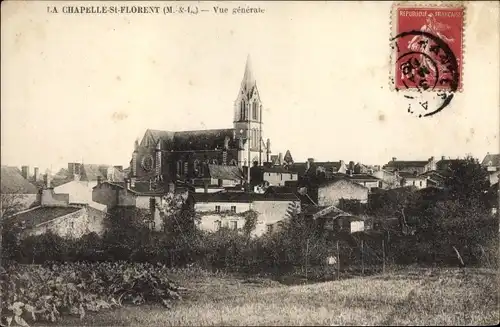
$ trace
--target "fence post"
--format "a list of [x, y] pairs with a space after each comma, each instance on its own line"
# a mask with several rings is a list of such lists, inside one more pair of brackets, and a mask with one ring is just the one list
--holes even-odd
[[337, 249], [337, 280], [339, 280], [340, 276], [340, 256], [339, 245], [339, 241], [338, 239], [336, 243]]
[[361, 240], [361, 257], [362, 271], [362, 275], [364, 275], [364, 242], [365, 241]]
[[309, 238], [307, 238], [306, 245], [305, 262], [305, 273], [306, 283], [307, 285], [308, 277], [308, 252]]
[[383, 237], [382, 242], [382, 246], [383, 262], [383, 274], [385, 274], [385, 240]]

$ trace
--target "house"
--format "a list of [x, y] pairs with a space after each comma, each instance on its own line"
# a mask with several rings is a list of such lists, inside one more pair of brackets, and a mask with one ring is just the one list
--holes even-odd
[[40, 205], [17, 213], [7, 218], [15, 223], [21, 228], [21, 238], [43, 234], [49, 231], [61, 237], [68, 238], [78, 238], [93, 232], [99, 235], [104, 233], [106, 226], [105, 222], [107, 218], [106, 213], [86, 205], [80, 206], [69, 204], [69, 196], [66, 194], [55, 194], [53, 188], [45, 188], [41, 194], [41, 198]]
[[449, 172], [447, 171], [439, 171], [431, 170], [433, 171], [428, 171], [424, 173], [419, 175], [419, 176], [424, 177], [427, 179], [427, 186], [432, 187], [432, 186], [437, 187], [443, 187], [445, 182], [445, 180], [449, 174]]
[[347, 166], [343, 160], [331, 162], [330, 161], [324, 162], [317, 162], [312, 158], [308, 158], [307, 163], [298, 163], [296, 162], [288, 166], [289, 170], [298, 173], [299, 177], [307, 175], [316, 174], [323, 174], [327, 177], [332, 174], [337, 173], [347, 173]]
[[400, 181], [401, 179], [397, 171], [390, 171], [383, 169], [373, 172], [373, 176], [381, 180], [382, 182], [382, 187], [380, 188], [387, 189], [393, 188], [401, 186], [400, 185]]
[[422, 189], [427, 187], [427, 176], [423, 175], [414, 174], [414, 173], [403, 172], [399, 172], [399, 175], [401, 179], [400, 186], [402, 187], [409, 186], [413, 186], [419, 189]]
[[381, 168], [385, 170], [392, 172], [396, 171], [401, 172], [413, 173], [418, 175], [431, 170], [436, 170], [436, 162], [434, 158], [435, 157], [431, 157], [427, 160], [419, 161], [401, 161], [396, 159], [398, 158], [392, 157], [394, 158]]
[[285, 167], [281, 166], [272, 166], [271, 163], [265, 163], [265, 165], [260, 167], [256, 166], [252, 167], [250, 172], [251, 174], [251, 184], [254, 185], [264, 184], [268, 186], [284, 186], [288, 182], [293, 182], [298, 181], [298, 173], [294, 171], [290, 170]]
[[348, 213], [341, 210], [335, 206], [311, 206], [305, 212], [304, 210], [304, 215], [312, 218], [312, 220], [324, 220], [324, 228], [331, 230], [335, 232], [344, 232], [353, 233], [365, 230], [365, 224], [363, 219]]
[[357, 200], [363, 203], [367, 203], [369, 190], [368, 188], [350, 179], [342, 178], [339, 179], [327, 181], [321, 184], [317, 188], [317, 194], [313, 194], [313, 198], [319, 206], [338, 206], [341, 199]]
[[369, 192], [370, 191], [375, 188], [382, 188], [383, 186], [383, 181], [380, 179], [372, 175], [359, 173], [360, 174], [354, 174], [346, 175], [345, 179], [346, 178], [358, 184], [368, 188]]
[[281, 221], [287, 218], [291, 210], [300, 210], [300, 201], [294, 194], [286, 193], [267, 193], [263, 194], [240, 192], [220, 192], [216, 193], [193, 193], [195, 211], [201, 215], [201, 221], [199, 226], [202, 230], [211, 231], [216, 231], [223, 227], [235, 230], [240, 230], [245, 226], [246, 217], [254, 212], [257, 216], [257, 225], [255, 229], [252, 233], [253, 236], [260, 236], [267, 232], [272, 230], [272, 226]]
[[486, 156], [484, 158], [481, 163], [481, 165], [487, 169], [487, 171], [499, 171], [500, 169], [500, 154], [491, 154], [488, 152]]
[[97, 164], [68, 163], [68, 169], [62, 169], [54, 177], [50, 179], [50, 186], [54, 187], [54, 193], [61, 194], [69, 194], [69, 204], [82, 205], [89, 205], [99, 210], [106, 210], [106, 207], [92, 200], [92, 193], [93, 189], [100, 181], [123, 182], [125, 177], [121, 166], [116, 166]]
[[494, 184], [498, 183], [500, 172], [500, 154], [493, 154], [487, 153], [487, 154], [483, 160], [482, 160], [481, 164], [487, 171], [489, 175], [490, 185], [494, 185]]
[[0, 192], [2, 196], [2, 215], [5, 213], [4, 210], [11, 211], [6, 214], [10, 214], [14, 211], [18, 211], [26, 209], [40, 202], [40, 196], [39, 191], [36, 186], [31, 183], [25, 178], [23, 176], [21, 171], [17, 167], [1, 166], [0, 183]]

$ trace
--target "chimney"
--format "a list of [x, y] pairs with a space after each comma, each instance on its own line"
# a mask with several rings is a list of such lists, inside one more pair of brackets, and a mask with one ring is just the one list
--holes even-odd
[[33, 180], [36, 182], [38, 181], [39, 169], [38, 167], [34, 167], [34, 176]]
[[46, 173], [44, 176], [44, 183], [47, 189], [51, 188], [51, 178], [49, 173]]
[[97, 185], [101, 185], [102, 181], [102, 177], [101, 176], [97, 176]]
[[278, 164], [281, 165], [283, 164], [283, 156], [281, 152], [280, 152], [278, 156]]
[[446, 160], [446, 157], [445, 156], [441, 156], [441, 160]]
[[307, 167], [307, 169], [310, 169], [312, 164], [314, 163], [314, 158], [308, 158], [306, 163]]
[[429, 162], [433, 162], [435, 158], [433, 157], [435, 156], [432, 156], [429, 158]]
[[398, 159], [396, 157], [392, 157], [392, 161], [396, 161]]
[[22, 176], [26, 179], [30, 178], [29, 177], [29, 166], [22, 166], [21, 168], [22, 172]]

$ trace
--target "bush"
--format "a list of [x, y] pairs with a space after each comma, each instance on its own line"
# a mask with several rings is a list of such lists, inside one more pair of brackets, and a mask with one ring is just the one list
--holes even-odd
[[26, 325], [26, 320], [41, 321], [56, 321], [63, 315], [76, 315], [83, 319], [87, 311], [98, 311], [118, 307], [125, 303], [140, 304], [146, 302], [160, 303], [168, 307], [171, 300], [180, 298], [179, 292], [180, 288], [173, 284], [165, 274], [166, 268], [161, 265], [143, 264], [118, 262], [106, 263], [54, 263], [43, 266], [11, 266], [1, 276], [2, 301], [3, 305], [1, 314], [8, 326], [13, 319], [20, 325]]

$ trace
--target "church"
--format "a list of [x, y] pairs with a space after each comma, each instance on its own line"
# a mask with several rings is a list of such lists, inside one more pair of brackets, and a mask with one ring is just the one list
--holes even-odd
[[180, 181], [200, 185], [210, 177], [208, 165], [218, 165], [239, 167], [245, 175], [249, 165], [262, 164], [270, 161], [270, 140], [263, 141], [263, 108], [252, 67], [250, 57], [248, 55], [242, 82], [234, 104], [233, 128], [187, 131], [169, 131], [148, 129], [140, 142], [136, 140], [130, 164], [130, 184], [149, 184], [166, 190], [170, 184]]

